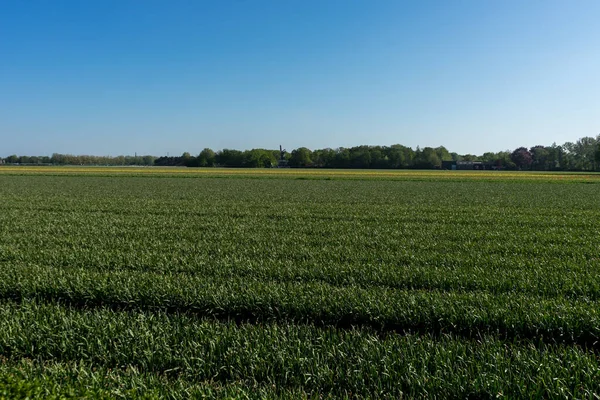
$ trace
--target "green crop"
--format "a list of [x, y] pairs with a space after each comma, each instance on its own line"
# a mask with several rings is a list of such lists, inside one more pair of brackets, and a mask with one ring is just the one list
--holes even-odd
[[504, 342], [487, 335], [475, 340], [462, 340], [451, 336], [433, 337], [429, 335], [381, 335], [371, 330], [316, 327], [311, 324], [282, 324], [278, 323], [244, 324], [198, 319], [192, 316], [177, 314], [114, 311], [103, 308], [94, 310], [69, 308], [52, 303], [42, 304], [27, 301], [23, 304], [5, 303], [0, 310], [0, 349], [8, 359], [23, 359], [70, 364], [99, 365], [107, 369], [129, 369], [165, 378], [190, 382], [212, 382], [224, 385], [235, 381], [249, 388], [267, 388], [277, 393], [301, 389], [308, 395], [321, 393], [342, 396], [351, 394], [362, 397], [373, 395], [396, 397], [402, 395], [424, 395], [430, 391], [463, 397], [497, 393], [520, 397], [533, 394], [553, 395], [568, 394], [579, 396], [590, 394], [592, 389], [600, 389], [600, 373], [595, 355], [576, 347]]
[[439, 397], [443, 398], [542, 397], [592, 398], [600, 392], [600, 196], [596, 176], [519, 174], [476, 175], [388, 174], [322, 175], [290, 173], [245, 176], [221, 170], [214, 176], [140, 173], [112, 174], [108, 168], [98, 177], [84, 171], [57, 177], [50, 168], [48, 174], [0, 175], [0, 398], [118, 397], [179, 398], [199, 397], [286, 398]]

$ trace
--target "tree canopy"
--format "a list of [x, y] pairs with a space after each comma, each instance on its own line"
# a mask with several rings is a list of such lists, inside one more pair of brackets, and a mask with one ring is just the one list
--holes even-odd
[[[335, 149], [329, 148], [312, 150], [302, 147], [283, 153], [289, 167], [310, 168], [374, 168], [397, 169], [406, 168], [425, 169], [442, 168], [443, 163], [464, 161], [479, 162], [490, 168], [511, 170], [515, 169], [548, 171], [555, 170], [591, 171], [600, 170], [600, 134], [596, 137], [584, 137], [574, 142], [568, 142], [562, 145], [537, 145], [530, 148], [524, 147], [496, 152], [486, 152], [481, 155], [451, 153], [445, 146], [434, 147], [412, 148], [399, 144], [388, 146], [372, 146], [364, 145], [347, 148], [341, 147]], [[138, 156], [100, 156], [61, 154], [55, 153], [50, 156], [24, 156], [10, 155], [1, 161], [5, 163], [14, 164], [92, 165], [183, 166], [192, 167], [216, 167], [267, 168], [279, 166], [280, 150], [260, 149], [241, 150], [231, 149], [213, 150], [205, 147], [197, 156], [185, 151], [181, 156], [169, 156], [155, 157], [150, 155]]]

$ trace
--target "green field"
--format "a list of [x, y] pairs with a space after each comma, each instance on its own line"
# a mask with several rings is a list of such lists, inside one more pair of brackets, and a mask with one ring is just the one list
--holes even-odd
[[195, 397], [272, 398], [599, 398], [600, 386], [600, 175], [578, 174], [424, 171], [251, 170], [120, 168], [45, 168], [3, 167], [0, 176], [0, 398], [104, 397], [191, 398]]

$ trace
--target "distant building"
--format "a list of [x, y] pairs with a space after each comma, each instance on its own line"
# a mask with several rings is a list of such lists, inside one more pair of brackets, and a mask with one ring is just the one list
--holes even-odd
[[481, 162], [469, 161], [457, 161], [456, 164], [456, 169], [459, 170], [481, 170], [485, 169], [483, 163]]
[[476, 161], [442, 161], [442, 165], [441, 168], [445, 170], [491, 170], [497, 168], [493, 164], [480, 162]]

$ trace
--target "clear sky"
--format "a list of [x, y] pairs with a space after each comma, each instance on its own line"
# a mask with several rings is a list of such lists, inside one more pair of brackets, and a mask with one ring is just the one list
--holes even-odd
[[344, 147], [365, 144], [424, 146], [445, 146], [452, 152], [478, 154], [540, 144], [562, 143], [600, 134], [600, 0], [461, 0], [445, 1], [358, 0], [55, 0], [1, 0], [0, 5], [0, 156], [63, 153], [106, 155], [131, 154], [178, 155], [185, 151], [196, 154], [205, 147], [247, 149], [251, 148]]

